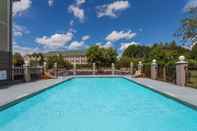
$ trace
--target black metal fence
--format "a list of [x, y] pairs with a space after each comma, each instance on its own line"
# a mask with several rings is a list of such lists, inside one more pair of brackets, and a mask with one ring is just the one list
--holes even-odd
[[166, 77], [166, 81], [172, 83], [176, 84], [176, 65], [167, 65], [166, 68], [166, 72], [165, 73]]
[[193, 88], [197, 88], [197, 65], [188, 65], [186, 79], [186, 86], [193, 87]]

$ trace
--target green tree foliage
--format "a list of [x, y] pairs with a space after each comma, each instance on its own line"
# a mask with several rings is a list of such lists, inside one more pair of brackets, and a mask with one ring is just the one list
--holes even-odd
[[27, 56], [30, 58], [30, 65], [33, 66], [42, 65], [44, 61], [44, 57], [42, 53], [34, 53], [32, 54]]
[[197, 44], [196, 44], [192, 47], [191, 56], [191, 57], [197, 61]]
[[[129, 57], [134, 63], [134, 64], [138, 64], [136, 63], [140, 60], [144, 62], [145, 63], [149, 63], [154, 59], [156, 59], [158, 62], [159, 63], [163, 65], [164, 63], [165, 65], [168, 64], [175, 63], [180, 55], [182, 55], [186, 56], [187, 59], [190, 59], [191, 57], [190, 52], [191, 51], [180, 46], [177, 46], [176, 42], [174, 41], [173, 41], [169, 43], [157, 43], [151, 46], [133, 45], [129, 46], [123, 53], [123, 55], [121, 59], [120, 60], [121, 63], [129, 63], [128, 60]], [[125, 57], [128, 57], [126, 60]]]
[[24, 60], [23, 56], [19, 53], [15, 53], [13, 56], [13, 65], [16, 66], [22, 66], [24, 64]]
[[68, 69], [72, 68], [72, 64], [67, 61], [65, 61], [62, 55], [55, 55], [53, 56], [48, 56], [46, 59], [47, 63], [47, 67], [50, 69], [53, 68], [55, 63], [57, 63], [58, 68], [63, 68]]
[[129, 57], [125, 56], [123, 57], [121, 57], [117, 62], [117, 66], [120, 67], [130, 67], [130, 62], [133, 60]]
[[176, 34], [179, 37], [185, 42], [188, 41], [192, 43], [196, 43], [197, 41], [197, 8], [195, 7], [196, 8], [191, 8], [187, 10], [187, 14], [186, 19], [185, 17], [182, 21], [182, 25], [181, 27]]
[[146, 46], [136, 45], [132, 45], [130, 46], [124, 51], [123, 56], [125, 57], [129, 57], [135, 59], [133, 58], [138, 59], [143, 59], [147, 58], [150, 51], [150, 47]]
[[112, 48], [102, 48], [96, 45], [94, 46], [92, 46], [87, 50], [86, 55], [88, 59], [88, 61], [91, 65], [91, 63], [96, 63], [97, 66], [109, 66], [112, 64], [110, 63], [115, 63], [117, 59], [117, 55], [116, 50], [115, 50]]

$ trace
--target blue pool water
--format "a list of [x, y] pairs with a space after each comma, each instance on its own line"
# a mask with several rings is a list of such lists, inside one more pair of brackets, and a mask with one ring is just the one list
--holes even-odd
[[12, 107], [0, 112], [0, 131], [197, 131], [197, 111], [168, 98], [142, 87], [141, 86], [122, 78], [75, 78], [65, 82], [38, 95], [30, 98]]

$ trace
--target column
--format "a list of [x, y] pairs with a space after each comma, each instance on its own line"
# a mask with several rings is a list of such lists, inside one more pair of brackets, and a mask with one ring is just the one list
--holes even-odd
[[180, 86], [185, 86], [186, 82], [186, 71], [188, 64], [186, 60], [185, 62], [185, 57], [183, 56], [181, 56], [180, 55], [179, 60], [180, 61], [176, 62], [176, 84]]
[[31, 81], [31, 76], [30, 67], [29, 69], [30, 64], [29, 60], [25, 60], [25, 63], [23, 67], [24, 67], [24, 78], [25, 82], [27, 82]]
[[76, 75], [76, 63], [74, 61], [73, 66], [73, 75]]
[[54, 63], [54, 70], [55, 78], [59, 77], [58, 76], [57, 69], [57, 63]]
[[93, 63], [93, 75], [97, 74], [96, 73], [96, 65], [97, 64]]
[[157, 63], [155, 59], [152, 60], [151, 69], [151, 79], [155, 79], [153, 80], [157, 79], [158, 67]]
[[143, 70], [143, 65], [141, 61], [139, 61], [138, 64], [138, 70], [141, 74]]
[[130, 75], [133, 75], [133, 62], [130, 62]]
[[112, 75], [116, 74], [115, 73], [115, 66], [113, 62], [112, 64]]

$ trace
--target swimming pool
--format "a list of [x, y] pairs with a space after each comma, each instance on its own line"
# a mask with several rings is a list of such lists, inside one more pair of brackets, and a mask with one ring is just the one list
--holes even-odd
[[197, 111], [177, 102], [152, 91], [124, 78], [107, 77], [105, 78], [74, 78], [64, 82], [46, 91], [28, 99], [18, 104], [0, 112], [0, 131], [197, 131]]

